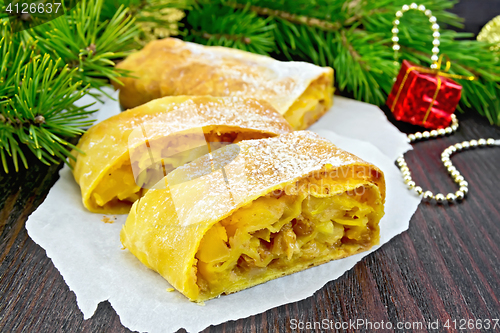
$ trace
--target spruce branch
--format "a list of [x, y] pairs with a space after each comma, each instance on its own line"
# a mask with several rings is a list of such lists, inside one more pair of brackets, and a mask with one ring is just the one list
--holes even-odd
[[119, 82], [118, 78], [128, 73], [114, 68], [114, 61], [125, 57], [131, 41], [137, 34], [137, 28], [132, 17], [128, 13], [128, 9], [121, 5], [111, 18], [100, 22], [100, 13], [104, 0], [82, 0], [66, 15], [50, 21], [46, 24], [33, 29], [33, 35], [37, 42], [40, 52], [50, 54], [52, 58], [56, 60], [61, 59], [60, 64], [65, 64], [72, 69], [77, 69], [74, 75], [86, 85], [99, 90], [104, 85], [108, 84], [109, 80]]
[[190, 28], [185, 35], [185, 40], [201, 43], [208, 45], [217, 45], [236, 48], [251, 52], [262, 54], [267, 54], [273, 50], [274, 42], [273, 30], [274, 26], [271, 22], [271, 18], [262, 18], [245, 8], [240, 10], [229, 7], [221, 7], [212, 5], [208, 3], [204, 4], [196, 5], [196, 10], [193, 10], [187, 18], [187, 22]]
[[[236, 9], [247, 9], [255, 13], [260, 16], [270, 16], [282, 19], [295, 24], [300, 24], [318, 28], [329, 31], [334, 31], [338, 30], [343, 26], [338, 22], [332, 22], [312, 17], [305, 16], [292, 13], [282, 10], [278, 9], [272, 9], [268, 7], [263, 7], [235, 2], [226, 2], [226, 6], [227, 5]], [[268, 4], [272, 6], [272, 2]]]
[[132, 19], [124, 8], [119, 8], [109, 20], [99, 21], [103, 0], [81, 0], [73, 9], [57, 19], [35, 28], [13, 33], [7, 17], [0, 17], [2, 37], [0, 41], [0, 157], [5, 172], [9, 171], [9, 160], [11, 160], [15, 170], [19, 171], [19, 164], [28, 169], [27, 152], [31, 153], [43, 163], [58, 163], [62, 160], [69, 165], [67, 159], [76, 159], [70, 152], [78, 149], [69, 142], [69, 138], [82, 134], [85, 128], [93, 124], [89, 116], [93, 111], [87, 110], [91, 105], [77, 106], [76, 102], [93, 88], [98, 88], [127, 73], [115, 71], [113, 60], [121, 58], [126, 55], [126, 50], [137, 31]]
[[74, 135], [83, 133], [81, 127], [90, 125], [91, 121], [80, 118], [92, 112], [83, 110], [89, 105], [80, 108], [74, 107], [73, 103], [80, 98], [86, 91], [86, 87], [81, 88], [81, 82], [74, 82], [73, 77], [76, 69], [71, 71], [64, 66], [61, 71], [59, 64], [51, 59], [47, 54], [43, 56], [35, 54], [36, 42], [32, 40], [18, 43], [13, 42], [5, 22], [2, 28], [3, 37], [0, 43], [0, 48], [2, 56], [2, 68], [0, 73], [2, 80], [0, 87], [0, 155], [5, 172], [8, 172], [7, 157], [11, 158], [17, 172], [19, 168], [19, 158], [26, 169], [28, 167], [27, 160], [21, 147], [25, 145], [38, 159], [47, 164], [71, 156], [68, 149], [75, 148], [61, 137]]
[[185, 15], [183, 10], [191, 8], [191, 0], [106, 0], [103, 5], [101, 20], [109, 19], [114, 15], [116, 8], [122, 5], [129, 9], [129, 13], [134, 19], [139, 32], [135, 37], [134, 40], [138, 47], [143, 46], [152, 40], [160, 38], [165, 38], [170, 36], [179, 34], [179, 29], [180, 21]]

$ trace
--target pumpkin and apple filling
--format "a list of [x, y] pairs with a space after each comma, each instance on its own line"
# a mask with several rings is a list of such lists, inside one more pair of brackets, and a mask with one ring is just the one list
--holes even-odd
[[276, 278], [367, 250], [379, 242], [379, 221], [384, 214], [385, 188], [384, 174], [377, 167], [339, 148], [316, 134], [306, 131], [298, 131], [272, 138], [242, 141], [222, 148], [178, 168], [165, 177], [165, 188], [153, 188], [134, 204], [120, 235], [122, 244], [146, 266], [158, 272], [176, 289], [192, 301], [204, 301], [221, 295], [236, 292]]
[[197, 284], [199, 288], [199, 298], [208, 299], [233, 292], [316, 265], [355, 254], [369, 249], [379, 241], [379, 221], [383, 214], [380, 193], [376, 185], [366, 185], [355, 186], [353, 190], [322, 197], [312, 195], [266, 195], [239, 209], [210, 228], [204, 236], [196, 253], [197, 265]]
[[120, 159], [121, 164], [118, 162], [104, 174], [101, 180], [91, 193], [88, 206], [91, 211], [117, 212], [128, 212], [132, 204], [141, 197], [151, 188], [171, 171], [180, 166], [190, 162], [210, 151], [231, 143], [236, 143], [243, 140], [266, 138], [268, 134], [256, 131], [236, 132], [223, 126], [216, 131], [210, 131], [201, 135], [195, 134], [180, 134], [158, 139], [130, 150], [127, 155]]
[[319, 119], [333, 104], [333, 95], [334, 89], [331, 83], [333, 80], [333, 73], [322, 76], [312, 82], [293, 104], [289, 108], [284, 115], [285, 118], [295, 130], [299, 130], [306, 129]]

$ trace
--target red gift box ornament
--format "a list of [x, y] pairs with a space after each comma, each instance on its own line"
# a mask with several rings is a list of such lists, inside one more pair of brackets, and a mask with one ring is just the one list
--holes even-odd
[[403, 16], [403, 13], [411, 9], [419, 10], [427, 16], [432, 26], [434, 39], [431, 59], [434, 61], [430, 69], [421, 67], [404, 60], [391, 92], [386, 102], [396, 119], [431, 129], [445, 128], [451, 124], [451, 117], [460, 101], [462, 86], [451, 79], [454, 78], [471, 80], [475, 78], [447, 73], [451, 65], [450, 61], [447, 56], [445, 69], [441, 69], [444, 56], [438, 58], [439, 48], [439, 27], [436, 23], [436, 18], [432, 16], [432, 12], [421, 5], [412, 4], [403, 6], [401, 11], [396, 12], [396, 19], [392, 28], [395, 56], [397, 62], [400, 47], [398, 43], [398, 32], [399, 18]]

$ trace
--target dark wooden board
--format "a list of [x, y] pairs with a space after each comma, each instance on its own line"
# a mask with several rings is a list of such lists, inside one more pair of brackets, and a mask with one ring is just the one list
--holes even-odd
[[[410, 222], [410, 230], [396, 237], [376, 252], [368, 256], [340, 278], [329, 283], [310, 298], [269, 310], [262, 314], [208, 328], [205, 332], [291, 332], [291, 321], [312, 322], [325, 320], [337, 322], [362, 319], [373, 322], [434, 322], [439, 319], [440, 331], [456, 331], [444, 329], [442, 325], [448, 320], [472, 319], [477, 320], [500, 318], [500, 171], [500, 148], [484, 148], [464, 152], [454, 156], [452, 161], [470, 183], [470, 194], [462, 204], [440, 206], [423, 202]], [[32, 161], [29, 171], [0, 175], [0, 332], [126, 332], [115, 312], [108, 302], [101, 303], [92, 319], [85, 320], [76, 303], [76, 298], [43, 250], [30, 239], [25, 228], [25, 222], [30, 213], [43, 201], [50, 188], [58, 178], [58, 166], [48, 167]], [[500, 138], [500, 128], [488, 125], [485, 119], [469, 113], [459, 116], [461, 127], [453, 136], [415, 144], [415, 150], [406, 154], [407, 161], [417, 183], [427, 188], [445, 193], [457, 190], [440, 161], [440, 152], [451, 144], [480, 137]], [[414, 127], [398, 124], [404, 131], [413, 131]], [[361, 327], [357, 330], [350, 328], [344, 331], [371, 331]]]

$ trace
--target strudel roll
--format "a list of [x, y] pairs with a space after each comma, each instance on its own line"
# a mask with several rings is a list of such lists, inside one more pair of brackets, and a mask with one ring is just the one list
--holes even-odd
[[115, 88], [120, 89], [120, 102], [124, 108], [132, 108], [156, 98], [164, 96], [179, 95], [242, 96], [266, 100], [274, 106], [295, 129], [305, 129], [327, 111], [332, 104], [333, 84], [333, 69], [329, 67], [321, 67], [303, 62], [280, 62], [269, 57], [224, 47], [211, 47], [182, 41], [172, 37], [161, 40], [152, 41], [141, 50], [129, 56], [116, 67], [123, 69], [130, 70], [133, 77], [121, 78], [122, 86], [114, 82]]
[[343, 150], [312, 132], [299, 131], [272, 138], [245, 141], [225, 147], [177, 169], [164, 178], [166, 187], [152, 190], [134, 204], [121, 233], [121, 243], [145, 265], [161, 274], [171, 285], [192, 301], [203, 301], [225, 294], [233, 293], [276, 278], [367, 250], [379, 242], [379, 221], [384, 214], [385, 184], [383, 173], [375, 166]]
[[237, 97], [201, 97], [177, 96], [157, 99], [133, 109], [121, 113], [91, 127], [82, 137], [77, 146], [85, 154], [78, 154], [73, 172], [75, 179], [80, 186], [84, 205], [89, 211], [115, 214], [123, 214], [128, 212], [132, 204], [136, 200], [173, 169], [222, 146], [243, 140], [265, 138], [291, 132], [293, 130], [283, 117], [267, 102]]

